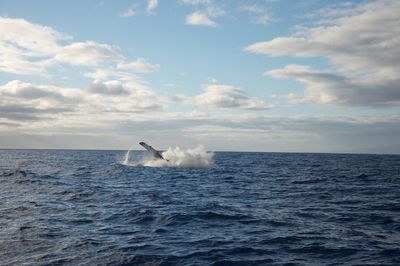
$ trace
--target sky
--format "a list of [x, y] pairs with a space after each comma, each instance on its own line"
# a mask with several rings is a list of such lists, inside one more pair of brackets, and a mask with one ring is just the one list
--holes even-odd
[[0, 0], [0, 148], [79, 149], [118, 149], [139, 148], [138, 141], [144, 141], [160, 149], [177, 146], [190, 148], [202, 144], [209, 150], [228, 151], [301, 152], [368, 153], [400, 153], [400, 0], [354, 1], [294, 0], [130, 0], [44, 1]]

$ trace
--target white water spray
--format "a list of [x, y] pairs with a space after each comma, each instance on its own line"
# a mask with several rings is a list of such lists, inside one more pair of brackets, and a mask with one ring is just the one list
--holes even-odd
[[132, 160], [131, 155], [131, 151], [133, 146], [128, 150], [125, 156], [125, 160], [123, 162], [124, 165], [133, 166], [161, 167], [193, 168], [205, 168], [209, 167], [213, 165], [213, 153], [205, 150], [204, 146], [200, 145], [195, 148], [191, 149], [183, 149], [179, 147], [172, 148], [168, 148], [162, 155], [166, 160], [150, 158], [146, 152], [145, 157], [140, 158], [137, 160]]
[[125, 157], [123, 163], [125, 165], [129, 165], [130, 157], [130, 153], [133, 148], [135, 145], [134, 143], [128, 150], [125, 155]]

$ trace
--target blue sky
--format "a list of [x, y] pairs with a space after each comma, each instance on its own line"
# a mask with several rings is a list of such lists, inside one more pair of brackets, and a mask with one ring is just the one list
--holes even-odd
[[138, 141], [144, 140], [164, 149], [170, 146], [194, 146], [201, 144], [213, 150], [399, 153], [400, 147], [397, 140], [400, 132], [399, 48], [399, 2], [388, 0], [366, 1], [332, 1], [310, 0], [305, 1], [271, 0], [228, 1], [218, 0], [64, 1], [0, 1], [0, 148], [52, 148], [123, 149]]

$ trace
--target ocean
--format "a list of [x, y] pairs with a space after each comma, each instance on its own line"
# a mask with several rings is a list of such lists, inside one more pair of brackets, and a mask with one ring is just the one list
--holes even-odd
[[144, 152], [63, 150], [0, 150], [0, 265], [344, 265], [400, 265], [400, 155], [386, 155], [218, 152], [208, 153], [201, 150], [187, 151], [178, 149], [170, 151], [168, 162], [153, 162]]

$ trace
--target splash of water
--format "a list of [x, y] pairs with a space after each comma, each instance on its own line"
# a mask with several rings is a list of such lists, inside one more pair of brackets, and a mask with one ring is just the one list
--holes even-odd
[[155, 159], [148, 156], [146, 156], [137, 161], [132, 161], [130, 157], [131, 149], [126, 153], [123, 164], [133, 166], [161, 167], [167, 167], [190, 168], [205, 168], [209, 167], [213, 165], [213, 153], [205, 150], [204, 146], [200, 145], [195, 148], [191, 149], [183, 149], [179, 147], [172, 148], [168, 148], [162, 155], [166, 160]]
[[134, 143], [128, 150], [126, 154], [125, 155], [124, 162], [123, 160], [122, 164], [127, 165], [129, 165], [130, 161], [130, 154], [134, 146]]

